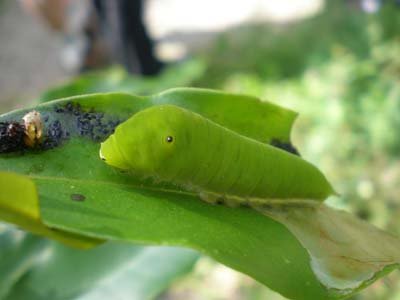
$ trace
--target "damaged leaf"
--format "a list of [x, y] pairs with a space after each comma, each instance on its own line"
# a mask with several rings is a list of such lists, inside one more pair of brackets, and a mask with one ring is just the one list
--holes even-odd
[[[361, 259], [361, 267], [354, 269], [351, 264], [336, 264], [333, 258], [337, 254], [358, 259], [362, 252], [363, 243], [352, 245], [351, 252], [343, 245], [335, 249], [342, 239], [351, 240], [354, 232], [368, 240], [371, 227], [358, 224], [351, 216], [341, 217], [339, 213], [323, 210], [300, 214], [304, 207], [285, 213], [294, 219], [286, 223], [285, 214], [264, 215], [252, 209], [244, 207], [234, 209], [222, 206], [213, 206], [199, 200], [196, 195], [169, 185], [150, 181], [140, 181], [127, 174], [109, 167], [99, 159], [99, 143], [107, 138], [119, 123], [123, 122], [134, 113], [152, 105], [169, 103], [194, 111], [225, 127], [262, 142], [294, 152], [290, 142], [290, 130], [296, 114], [271, 104], [260, 102], [255, 98], [205, 90], [189, 89], [175, 89], [154, 96], [142, 97], [116, 93], [82, 96], [64, 99], [40, 105], [34, 108], [41, 114], [44, 123], [42, 144], [32, 149], [28, 148], [16, 152], [0, 155], [0, 169], [25, 174], [34, 182], [39, 194], [41, 218], [46, 225], [79, 234], [100, 238], [154, 244], [185, 246], [196, 249], [237, 270], [247, 274], [290, 299], [329, 299], [345, 297], [369, 284], [395, 266], [399, 260], [393, 253], [393, 246], [368, 250]], [[0, 123], [18, 122], [29, 110], [21, 110], [0, 117]], [[391, 240], [382, 232], [376, 231], [376, 238], [397, 246], [396, 237]], [[320, 236], [320, 229], [335, 237], [332, 243]], [[378, 262], [365, 267], [371, 261]], [[339, 226], [340, 230], [335, 231], [334, 226]]]

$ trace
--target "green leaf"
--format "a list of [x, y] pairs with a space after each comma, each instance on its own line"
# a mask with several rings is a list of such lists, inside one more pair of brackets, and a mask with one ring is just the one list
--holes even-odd
[[26, 235], [22, 232], [8, 228], [1, 223], [0, 242], [0, 300], [5, 298], [14, 284], [33, 266], [41, 252], [46, 247], [46, 241], [31, 235]]
[[267, 143], [273, 140], [290, 143], [290, 136], [292, 125], [298, 114], [288, 109], [285, 109], [270, 102], [261, 102], [258, 98], [245, 95], [222, 92], [213, 90], [182, 88], [180, 89], [172, 89], [156, 95], [150, 98], [152, 104], [173, 104], [198, 113], [207, 118], [221, 125], [248, 137]]
[[231, 267], [249, 275], [289, 298], [300, 299], [321, 299], [327, 296], [326, 292], [316, 279], [310, 267], [307, 253], [289, 231], [282, 225], [250, 209], [232, 209], [220, 206], [212, 206], [199, 200], [196, 196], [182, 195], [178, 196], [173, 193], [164, 193], [143, 189], [136, 189], [132, 186], [90, 182], [74, 182], [75, 189], [85, 194], [95, 190], [95, 194], [83, 204], [70, 201], [67, 192], [54, 199], [54, 194], [57, 190], [68, 191], [70, 182], [60, 181], [57, 186], [50, 188], [50, 181], [44, 179], [37, 179], [38, 188], [43, 191], [41, 195], [41, 204], [43, 216], [47, 223], [58, 227], [104, 238], [139, 242], [148, 244], [166, 244], [190, 247], [198, 250]]
[[[204, 90], [188, 89], [176, 89], [150, 97], [140, 97], [124, 94], [110, 94], [83, 96], [48, 103], [36, 107], [45, 121], [45, 137], [42, 145], [33, 151], [26, 151], [23, 156], [16, 154], [1, 155], [0, 168], [25, 174], [34, 181], [38, 190], [43, 221], [49, 226], [99, 238], [139, 242], [149, 244], [176, 245], [194, 248], [237, 270], [249, 275], [285, 296], [294, 299], [327, 299], [346, 296], [354, 290], [367, 285], [379, 276], [379, 272], [370, 277], [359, 280], [361, 287], [332, 290], [336, 285], [324, 280], [310, 263], [319, 250], [313, 243], [318, 243], [320, 224], [313, 224], [313, 214], [298, 224], [306, 226], [300, 233], [283, 220], [273, 216], [288, 227], [249, 208], [230, 208], [210, 205], [199, 200], [196, 195], [162, 184], [138, 181], [105, 165], [98, 157], [99, 141], [103, 141], [116, 125], [137, 111], [155, 104], [170, 103], [192, 110], [224, 126], [255, 139], [266, 142], [276, 139], [289, 142], [290, 129], [296, 114], [267, 103], [261, 103], [254, 98]], [[23, 110], [4, 115], [0, 121], [5, 122], [20, 120], [27, 110]], [[389, 263], [381, 266], [392, 266], [398, 257], [392, 257]], [[388, 253], [371, 251], [366, 259], [366, 264], [371, 255]], [[344, 237], [352, 236], [348, 226], [343, 233]], [[360, 234], [364, 235], [369, 228], [363, 227]]]
[[348, 296], [364, 288], [377, 279], [387, 274], [400, 266], [400, 239], [385, 232], [345, 212], [336, 210], [325, 205], [321, 205], [315, 202], [310, 202], [306, 205], [298, 206], [292, 206], [285, 204], [281, 206], [269, 207], [260, 211], [282, 223], [294, 234], [310, 254], [312, 269], [323, 285], [330, 288], [332, 293], [341, 296]]
[[19, 226], [34, 233], [58, 240], [74, 247], [83, 248], [89, 248], [99, 243], [100, 241], [75, 234], [49, 228], [43, 224], [40, 218], [39, 205], [37, 192], [35, 184], [29, 177], [7, 172], [0, 172], [0, 186], [1, 190], [0, 197], [0, 219]]
[[[176, 88], [148, 97], [138, 96], [121, 93], [112, 93], [77, 96], [51, 103], [39, 105], [36, 109], [46, 116], [54, 117], [54, 110], [64, 106], [69, 102], [78, 103], [86, 110], [94, 109], [98, 112], [104, 112], [111, 120], [121, 122], [140, 110], [158, 104], [173, 104], [196, 112], [208, 118], [221, 125], [244, 135], [263, 142], [269, 142], [273, 139], [283, 142], [290, 142], [290, 134], [293, 123], [298, 114], [266, 101], [262, 102], [256, 97], [234, 94], [212, 90], [192, 88]], [[22, 110], [13, 114], [13, 118], [18, 119], [29, 110]], [[57, 115], [60, 120], [70, 119], [68, 114]], [[77, 134], [75, 127], [70, 134]]]
[[52, 242], [46, 250], [47, 255], [40, 264], [35, 265], [13, 288], [6, 299], [12, 300], [25, 299], [39, 300], [48, 299], [56, 300], [67, 299], [111, 299], [121, 297], [131, 299], [147, 299], [154, 298], [176, 279], [190, 271], [199, 256], [196, 252], [184, 249], [167, 247], [147, 247], [109, 242], [91, 250], [81, 251], [66, 247], [56, 243]]
[[[291, 125], [295, 117], [294, 113], [246, 96], [231, 96], [225, 93], [199, 90], [176, 89], [165, 93], [165, 99], [158, 95], [149, 98], [120, 94], [90, 95], [43, 104], [35, 108], [46, 119], [44, 132], [49, 133], [57, 120], [62, 124], [63, 134], [60, 145], [53, 141], [58, 147], [44, 151], [26, 151], [23, 156], [16, 154], [3, 154], [0, 159], [0, 169], [26, 174], [36, 183], [39, 194], [42, 218], [48, 225], [92, 236], [157, 244], [181, 245], [198, 249], [225, 264], [252, 276], [277, 291], [292, 298], [304, 299], [325, 297], [326, 292], [316, 279], [308, 263], [308, 256], [300, 244], [284, 226], [249, 209], [232, 209], [211, 206], [190, 195], [167, 193], [144, 187], [127, 176], [120, 174], [103, 163], [98, 157], [99, 145], [92, 133], [101, 134], [100, 129], [107, 129], [107, 125], [123, 121], [136, 111], [156, 103], [171, 103], [184, 106], [205, 116], [222, 125], [262, 141], [268, 141], [276, 137], [271, 135], [277, 132], [277, 137], [288, 140]], [[83, 132], [78, 119], [94, 117], [100, 114], [104, 114], [100, 126], [94, 125]], [[0, 121], [19, 121], [28, 110], [23, 110], [4, 115]], [[75, 195], [85, 196], [84, 202], [73, 201]], [[70, 111], [66, 105], [73, 101], [75, 111]], [[77, 111], [78, 102], [82, 111]], [[99, 140], [105, 139], [105, 133]], [[282, 249], [288, 250], [282, 254]]]
[[116, 66], [100, 71], [95, 71], [86, 73], [65, 84], [47, 91], [40, 97], [39, 101], [42, 102], [84, 94], [111, 92], [122, 92], [138, 94], [145, 94], [158, 92], [178, 86], [188, 86], [193, 81], [202, 76], [205, 71], [205, 66], [200, 60], [192, 59], [183, 63], [170, 66], [164, 70], [161, 74], [156, 77], [144, 77], [135, 76], [126, 72], [122, 67]]

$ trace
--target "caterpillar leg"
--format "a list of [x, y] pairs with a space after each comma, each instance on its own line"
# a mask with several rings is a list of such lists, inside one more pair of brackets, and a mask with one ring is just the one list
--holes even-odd
[[248, 205], [248, 204], [246, 199], [235, 196], [227, 195], [222, 195], [210, 192], [206, 192], [202, 191], [203, 192], [199, 192], [199, 197], [204, 201], [211, 204], [220, 204], [225, 205], [229, 207], [238, 207], [244, 205]]
[[213, 204], [221, 204], [223, 203], [223, 199], [221, 195], [215, 193], [204, 191], [200, 191], [199, 194], [200, 199], [208, 203]]
[[224, 198], [224, 205], [225, 203], [228, 207], [232, 207], [232, 208], [241, 206], [246, 205], [247, 205], [247, 200], [244, 198], [239, 197], [230, 195], [225, 195]]

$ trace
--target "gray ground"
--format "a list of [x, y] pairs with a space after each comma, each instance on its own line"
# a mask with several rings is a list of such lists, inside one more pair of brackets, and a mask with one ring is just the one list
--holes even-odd
[[21, 106], [32, 101], [40, 92], [49, 87], [64, 80], [67, 76], [66, 71], [61, 67], [59, 58], [60, 52], [63, 42], [61, 37], [55, 33], [51, 32], [46, 28], [37, 20], [26, 14], [20, 7], [17, 0], [0, 0], [0, 112], [4, 112]]

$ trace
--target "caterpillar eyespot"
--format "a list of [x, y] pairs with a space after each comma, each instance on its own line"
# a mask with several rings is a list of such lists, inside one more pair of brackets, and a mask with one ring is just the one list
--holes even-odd
[[[176, 184], [197, 192], [208, 202], [223, 198], [225, 203], [231, 206], [238, 204], [251, 204], [252, 199], [259, 201], [278, 199], [309, 199], [322, 200], [335, 193], [333, 189], [322, 173], [316, 167], [299, 157], [277, 148], [243, 136], [188, 110], [172, 105], [159, 105], [141, 111], [117, 127], [114, 133], [101, 146], [100, 153], [109, 165], [125, 170], [131, 171], [140, 176], [157, 178], [161, 180]], [[174, 143], [174, 147], [162, 147], [158, 142], [160, 137], [168, 143]], [[309, 186], [315, 187], [310, 191]]]

